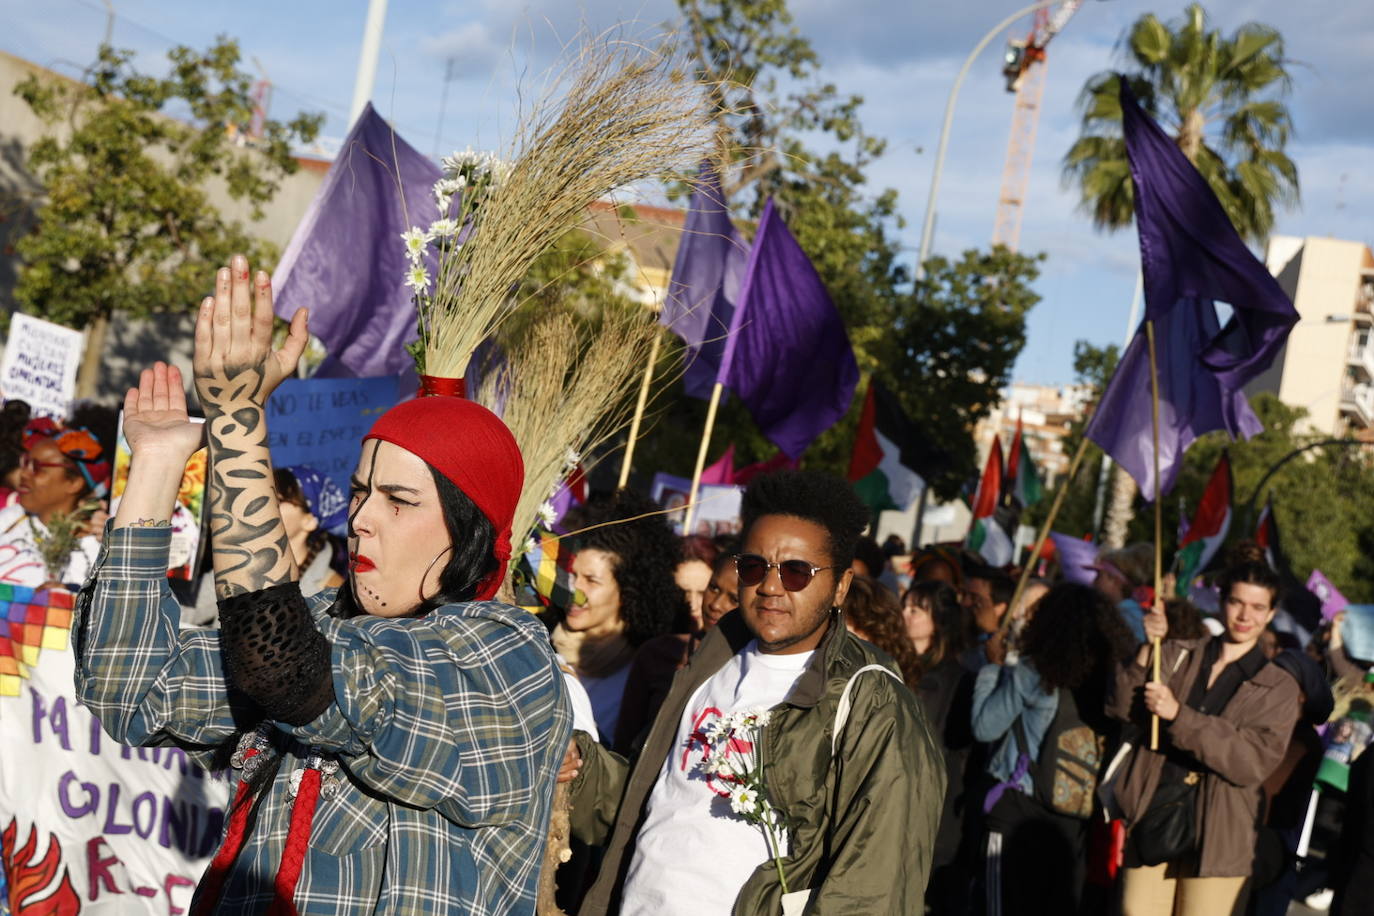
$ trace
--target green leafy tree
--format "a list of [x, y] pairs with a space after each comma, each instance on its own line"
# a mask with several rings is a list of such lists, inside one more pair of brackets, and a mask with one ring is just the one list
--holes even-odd
[[[1291, 82], [1281, 34], [1267, 25], [1246, 22], [1228, 36], [1211, 27], [1202, 5], [1190, 4], [1180, 19], [1164, 24], [1152, 13], [1141, 17], [1122, 35], [1122, 69], [1143, 108], [1174, 136], [1179, 147], [1209, 183], [1240, 234], [1258, 242], [1267, 237], [1274, 225], [1276, 207], [1295, 205], [1299, 192], [1297, 167], [1284, 151], [1293, 129], [1285, 102]], [[1130, 225], [1134, 215], [1133, 194], [1121, 125], [1118, 75], [1107, 71], [1089, 79], [1081, 95], [1082, 133], [1064, 158], [1064, 179], [1080, 189], [1082, 205], [1099, 229], [1116, 230]]]
[[218, 180], [233, 199], [247, 201], [256, 220], [277, 190], [280, 180], [297, 169], [290, 147], [314, 139], [324, 116], [301, 114], [287, 124], [265, 119], [256, 137], [245, 136], [253, 115], [250, 77], [238, 69], [239, 51], [236, 42], [222, 37], [205, 53], [179, 46], [170, 51], [171, 72], [159, 79], [132, 68], [133, 53], [104, 46], [80, 84], [31, 75], [14, 90], [51, 129], [29, 151], [28, 166], [44, 186], [35, 229], [15, 245], [21, 264], [14, 296], [25, 311], [71, 327], [93, 326], [83, 387], [89, 392], [94, 379], [88, 370], [99, 357], [106, 322], [115, 311], [136, 317], [158, 311], [193, 309], [205, 288], [207, 273], [241, 250], [257, 265], [275, 262], [276, 251], [237, 222], [224, 218], [210, 201], [206, 186]]

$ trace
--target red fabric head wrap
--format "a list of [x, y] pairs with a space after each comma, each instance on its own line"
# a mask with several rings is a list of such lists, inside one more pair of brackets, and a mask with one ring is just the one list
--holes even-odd
[[524, 471], [522, 455], [511, 432], [495, 414], [474, 402], [456, 397], [422, 397], [394, 406], [379, 419], [365, 438], [389, 442], [415, 454], [458, 487], [496, 528], [497, 536], [493, 551], [498, 568], [479, 584], [475, 600], [492, 599], [502, 583], [511, 554], [511, 524], [523, 484]]

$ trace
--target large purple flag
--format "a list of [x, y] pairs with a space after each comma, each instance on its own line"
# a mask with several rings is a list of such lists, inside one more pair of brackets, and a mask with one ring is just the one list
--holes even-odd
[[440, 168], [400, 138], [369, 104], [355, 123], [279, 263], [273, 279], [277, 314], [287, 319], [300, 306], [309, 309], [311, 332], [324, 343], [329, 355], [316, 374], [337, 377], [398, 375], [413, 368], [413, 361], [404, 346], [417, 338], [416, 314], [411, 291], [404, 283], [407, 260], [400, 234], [415, 225], [426, 229], [439, 215], [431, 188], [441, 175]]
[[[1144, 325], [1136, 332], [1085, 433], [1134, 477], [1147, 500], [1172, 489], [1186, 448], [1203, 433], [1223, 429], [1233, 437], [1250, 437], [1263, 429], [1244, 396], [1242, 386], [1267, 369], [1299, 317], [1291, 302], [1260, 261], [1246, 247], [1208, 185], [1175, 144], [1140, 108], [1123, 77], [1120, 94], [1125, 139], [1134, 185], [1147, 321], [1154, 321], [1160, 385], [1160, 487], [1155, 480], [1148, 345]], [[1231, 309], [1224, 326], [1218, 316], [1218, 306]]]
[[797, 458], [813, 440], [848, 411], [860, 375], [843, 322], [810, 260], [777, 213], [770, 198], [760, 220], [717, 379], [745, 403], [761, 431], [791, 458]]
[[709, 163], [703, 163], [699, 175], [699, 183], [692, 196], [675, 260], [668, 291], [659, 320], [683, 339], [687, 349], [684, 385], [687, 395], [709, 399], [725, 348], [725, 339], [731, 324], [748, 257], [748, 248], [729, 217], [718, 175]]

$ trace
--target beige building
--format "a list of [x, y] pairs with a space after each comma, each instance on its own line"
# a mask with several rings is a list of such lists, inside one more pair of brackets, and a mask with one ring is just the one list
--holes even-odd
[[999, 436], [1006, 457], [1014, 438], [1017, 421], [1021, 419], [1026, 447], [1040, 472], [1046, 490], [1051, 489], [1063, 473], [1067, 472], [1071, 457], [1065, 450], [1064, 442], [1072, 424], [1082, 418], [1090, 393], [1088, 387], [1076, 385], [1056, 386], [1014, 382], [1004, 391], [1004, 400], [975, 430], [981, 468], [989, 451], [994, 433]]
[[1266, 255], [1267, 267], [1293, 301], [1300, 317], [1270, 369], [1247, 387], [1248, 395], [1272, 391], [1287, 405], [1307, 409], [1309, 431], [1322, 434], [1374, 439], [1374, 313], [1374, 254], [1366, 243], [1325, 238], [1276, 236], [1270, 240]]

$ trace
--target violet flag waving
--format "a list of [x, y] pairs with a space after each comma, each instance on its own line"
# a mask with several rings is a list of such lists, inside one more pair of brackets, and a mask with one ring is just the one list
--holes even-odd
[[844, 324], [808, 256], [793, 237], [769, 199], [760, 220], [716, 381], [734, 393], [747, 407], [760, 430], [791, 458], [798, 458], [812, 441], [848, 411], [860, 376]]
[[702, 163], [698, 185], [692, 196], [659, 321], [683, 339], [687, 349], [684, 387], [688, 396], [709, 398], [718, 373], [750, 251], [730, 219], [718, 175], [709, 163]]
[[310, 310], [310, 331], [324, 343], [328, 356], [316, 374], [325, 377], [398, 375], [414, 367], [404, 344], [417, 338], [416, 313], [411, 290], [404, 285], [407, 262], [401, 234], [413, 226], [428, 227], [439, 215], [431, 188], [441, 175], [440, 168], [400, 138], [369, 104], [358, 118], [281, 259], [273, 278], [276, 314], [288, 319], [299, 306]]
[[[1140, 108], [1123, 77], [1120, 92], [1125, 140], [1134, 186], [1135, 215], [1140, 246], [1147, 321], [1154, 321], [1160, 385], [1160, 481], [1154, 480], [1149, 353], [1143, 325], [1127, 349], [1085, 433], [1133, 476], [1147, 500], [1172, 489], [1186, 448], [1203, 433], [1224, 429], [1233, 437], [1250, 437], [1262, 429], [1241, 388], [1269, 366], [1299, 317], [1290, 300], [1240, 238], [1207, 183], [1170, 138]], [[1232, 310], [1223, 326], [1217, 312], [1218, 303]]]

